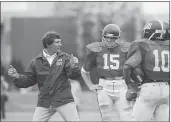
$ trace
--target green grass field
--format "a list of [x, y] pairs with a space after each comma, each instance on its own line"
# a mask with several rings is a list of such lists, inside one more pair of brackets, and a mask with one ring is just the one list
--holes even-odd
[[[8, 93], [9, 99], [8, 103], [7, 101], [6, 109], [7, 113], [6, 114], [7, 118], [3, 121], [31, 121], [37, 101], [37, 94], [39, 93], [33, 92], [25, 94], [22, 94], [18, 92], [12, 92]], [[101, 121], [101, 118], [100, 113], [98, 108], [97, 99], [95, 94], [91, 92], [84, 92], [80, 94], [79, 93], [80, 102], [81, 100], [80, 104], [79, 109], [80, 107], [79, 113], [81, 121]], [[50, 120], [51, 121], [62, 121], [62, 119], [58, 113], [55, 113]], [[117, 117], [115, 112], [113, 113], [114, 119], [115, 120], [117, 120]]]

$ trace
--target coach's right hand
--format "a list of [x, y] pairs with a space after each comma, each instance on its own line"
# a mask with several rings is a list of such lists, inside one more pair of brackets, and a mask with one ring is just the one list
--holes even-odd
[[18, 74], [16, 69], [11, 65], [10, 64], [8, 71], [8, 75], [14, 78], [19, 78], [19, 74]]
[[96, 85], [94, 84], [90, 86], [89, 85], [89, 89], [95, 92], [99, 91], [97, 90], [102, 90], [102, 86], [98, 85], [97, 83]]

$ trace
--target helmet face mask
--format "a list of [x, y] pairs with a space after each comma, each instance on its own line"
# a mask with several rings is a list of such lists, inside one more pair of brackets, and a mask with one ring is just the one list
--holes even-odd
[[143, 29], [142, 38], [145, 38], [151, 40], [162, 40], [163, 39], [166, 32], [166, 29], [162, 22], [159, 20], [150, 20], [152, 21], [148, 21], [145, 25]]
[[118, 37], [112, 37], [104, 35], [102, 38], [102, 42], [104, 42], [107, 48], [112, 48], [117, 46], [116, 39], [117, 41]]
[[117, 44], [118, 46], [117, 41], [120, 37], [120, 32], [121, 32], [119, 27], [117, 25], [113, 24], [109, 24], [103, 29], [102, 36], [102, 42], [104, 42], [107, 48], [113, 48], [117, 46]]

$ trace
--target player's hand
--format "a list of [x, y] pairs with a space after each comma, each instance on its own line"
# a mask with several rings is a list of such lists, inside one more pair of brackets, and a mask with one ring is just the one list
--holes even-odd
[[102, 86], [101, 86], [97, 84], [96, 85], [92, 84], [94, 85], [89, 86], [89, 89], [95, 92], [99, 92], [97, 91], [102, 90]]
[[8, 71], [8, 75], [14, 78], [19, 78], [19, 74], [18, 74], [16, 69], [11, 65], [10, 64]]
[[137, 97], [137, 93], [132, 90], [133, 89], [128, 89], [126, 93], [126, 98], [128, 101], [132, 101], [136, 99]]
[[72, 55], [71, 53], [70, 58], [71, 67], [73, 67], [77, 66], [78, 62], [79, 62], [77, 57], [73, 56], [73, 53]]

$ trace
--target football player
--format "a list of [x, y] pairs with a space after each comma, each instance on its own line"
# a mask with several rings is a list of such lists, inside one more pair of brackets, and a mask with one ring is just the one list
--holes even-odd
[[[121, 31], [117, 24], [108, 24], [102, 31], [102, 42], [95, 42], [90, 44], [86, 46], [86, 54], [84, 63], [81, 72], [83, 78], [85, 82], [91, 90], [96, 91], [98, 95], [98, 101], [103, 121], [112, 121], [112, 116], [110, 115], [112, 112], [113, 107], [115, 107], [122, 121], [127, 121], [131, 120], [131, 112], [132, 110], [130, 102], [126, 99], [125, 95], [127, 91], [127, 87], [123, 78], [123, 69], [124, 63], [126, 59], [129, 43], [120, 40], [120, 37]], [[90, 73], [92, 69], [92, 68], [96, 67], [99, 79], [99, 84], [93, 84], [90, 77]]]
[[169, 78], [170, 71], [170, 67], [169, 69], [170, 64], [169, 57], [170, 53], [169, 48], [169, 40], [165, 38], [168, 31], [166, 31], [166, 24], [159, 20], [151, 20], [146, 23], [143, 29], [142, 38], [142, 39], [132, 42], [128, 51], [128, 56], [127, 54], [128, 59], [125, 63], [124, 68], [124, 77], [129, 87], [130, 83], [130, 80], [129, 80], [131, 72], [135, 67], [140, 66], [143, 72], [144, 72], [144, 76], [139, 94], [139, 97], [137, 98], [133, 109], [132, 118], [133, 121], [150, 121], [155, 113], [154, 120], [159, 121], [168, 121], [169, 115], [169, 88], [170, 76]]

